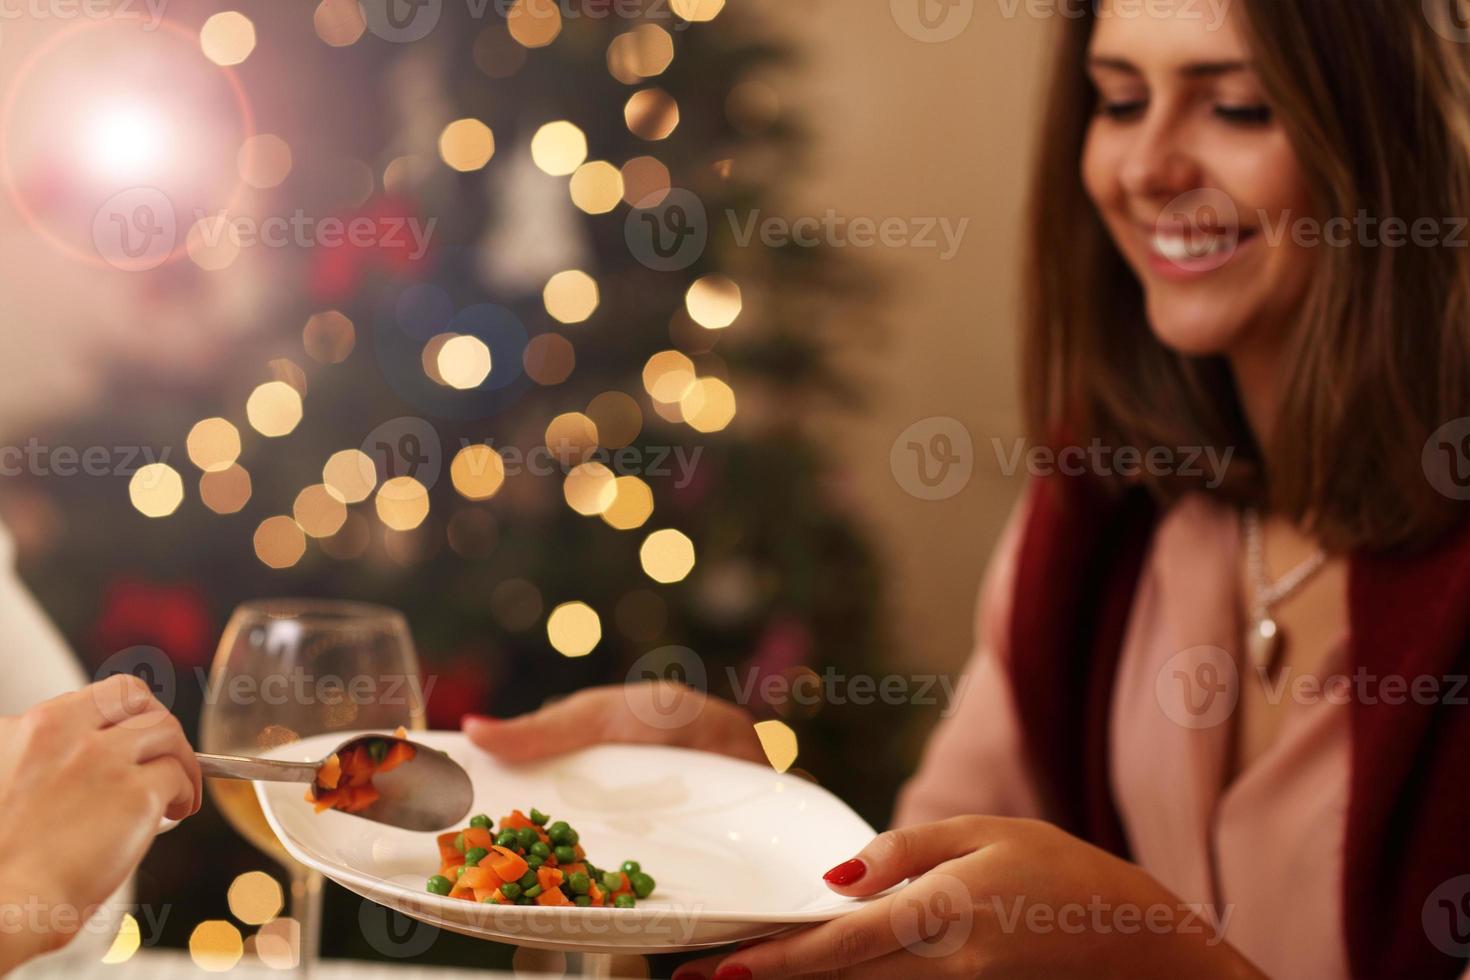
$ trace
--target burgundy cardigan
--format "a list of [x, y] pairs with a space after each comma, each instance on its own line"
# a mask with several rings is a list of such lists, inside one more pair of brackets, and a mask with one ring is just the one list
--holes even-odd
[[[1128, 843], [1111, 793], [1109, 775], [1109, 716], [1116, 671], [1133, 598], [1158, 518], [1158, 508], [1142, 488], [1109, 495], [1083, 477], [1036, 480], [1018, 560], [1011, 627], [1012, 689], [1026, 751], [1048, 813], [1063, 829], [1126, 858]], [[1407, 697], [1402, 704], [1350, 704], [1351, 770], [1342, 891], [1343, 929], [1354, 980], [1455, 980], [1468, 962], [1445, 954], [1430, 941], [1422, 916], [1448, 914], [1448, 910], [1424, 908], [1432, 892], [1449, 879], [1470, 872], [1470, 708], [1450, 703], [1420, 704]], [[1354, 554], [1349, 573], [1350, 665], [1372, 677], [1437, 677], [1442, 692], [1456, 692], [1448, 679], [1470, 675], [1470, 521], [1429, 550], [1410, 557]], [[1445, 700], [1470, 699], [1468, 688]]]

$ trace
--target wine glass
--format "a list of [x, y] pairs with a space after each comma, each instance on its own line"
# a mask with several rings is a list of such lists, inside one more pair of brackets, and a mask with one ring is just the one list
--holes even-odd
[[[251, 601], [237, 608], [226, 626], [212, 666], [201, 721], [201, 750], [209, 753], [253, 755], [315, 734], [393, 728], [424, 729], [425, 719], [418, 661], [404, 616], [393, 609], [358, 602], [282, 599]], [[291, 875], [291, 911], [300, 935], [294, 938], [294, 963], [301, 975], [308, 975], [317, 957], [322, 876], [291, 859], [266, 822], [251, 783], [238, 780], [210, 779], [210, 796], [232, 826], [247, 840], [283, 865]]]

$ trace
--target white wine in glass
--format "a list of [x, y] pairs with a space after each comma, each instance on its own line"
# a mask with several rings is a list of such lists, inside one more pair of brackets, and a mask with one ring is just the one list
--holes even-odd
[[[211, 753], [253, 755], [316, 734], [365, 730], [424, 729], [425, 721], [419, 666], [406, 621], [398, 611], [360, 602], [281, 599], [250, 602], [238, 607], [225, 628], [212, 668], [201, 721], [200, 749]], [[296, 966], [302, 974], [309, 973], [316, 956], [320, 922], [321, 877], [291, 859], [266, 822], [250, 782], [212, 779], [208, 786], [214, 803], [239, 833], [291, 872], [292, 912], [301, 932]]]

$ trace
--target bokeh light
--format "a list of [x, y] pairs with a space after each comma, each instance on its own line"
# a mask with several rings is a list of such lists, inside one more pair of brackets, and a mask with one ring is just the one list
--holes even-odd
[[574, 204], [588, 214], [603, 214], [612, 211], [622, 199], [624, 191], [621, 172], [608, 161], [592, 161], [578, 168], [571, 178], [569, 189]]
[[668, 68], [674, 57], [673, 39], [667, 31], [658, 25], [646, 23], [615, 37], [609, 46], [607, 56], [609, 71], [618, 80], [626, 84], [634, 84], [643, 79], [661, 74]]
[[644, 481], [634, 475], [616, 477], [614, 484], [614, 501], [601, 512], [602, 519], [610, 526], [619, 530], [632, 530], [643, 526], [653, 514], [654, 506], [652, 491]]
[[232, 924], [223, 920], [205, 920], [195, 927], [189, 938], [190, 955], [195, 965], [203, 970], [211, 972], [228, 972], [239, 962], [243, 953], [243, 939], [238, 929]]
[[303, 329], [303, 345], [309, 357], [321, 364], [329, 365], [341, 363], [350, 355], [355, 346], [356, 338], [354, 325], [350, 319], [338, 310], [328, 310], [311, 316]]
[[553, 176], [566, 176], [575, 172], [587, 159], [588, 147], [586, 137], [580, 128], [567, 120], [548, 123], [539, 128], [532, 139], [530, 148], [533, 160], [542, 171]]
[[230, 885], [227, 894], [227, 900], [232, 915], [242, 923], [258, 926], [269, 922], [279, 914], [284, 904], [284, 896], [281, 887], [274, 877], [262, 871], [250, 871], [237, 876]]
[[240, 64], [249, 57], [256, 45], [256, 31], [252, 21], [239, 11], [223, 11], [209, 17], [200, 28], [200, 45], [205, 56], [218, 65], [229, 66]]
[[280, 185], [290, 173], [293, 165], [293, 156], [289, 145], [279, 136], [267, 133], [249, 137], [242, 144], [237, 156], [237, 166], [241, 179], [249, 185], [258, 189], [268, 189]]
[[261, 384], [253, 390], [246, 403], [246, 415], [252, 427], [264, 437], [280, 437], [291, 433], [301, 421], [303, 413], [302, 399], [298, 391], [288, 383], [276, 380]]
[[171, 515], [182, 503], [184, 496], [183, 482], [179, 473], [166, 463], [151, 463], [141, 467], [134, 472], [129, 483], [129, 496], [134, 507], [146, 517], [159, 518]]
[[562, 31], [562, 20], [557, 0], [515, 0], [506, 17], [506, 25], [511, 37], [527, 48], [538, 48], [551, 44]]
[[724, 8], [726, 0], [671, 0], [671, 8], [676, 15], [689, 22], [707, 22], [712, 20], [720, 14]]
[[428, 515], [430, 507], [427, 489], [411, 476], [399, 476], [385, 481], [378, 490], [374, 500], [376, 512], [383, 524], [394, 530], [405, 531], [417, 528]]
[[110, 947], [100, 961], [105, 964], [113, 965], [125, 962], [136, 954], [141, 945], [141, 933], [137, 919], [130, 913], [124, 912], [120, 920], [118, 931]]
[[741, 290], [733, 280], [721, 275], [711, 274], [701, 278], [691, 285], [686, 294], [686, 307], [692, 319], [707, 329], [723, 329], [735, 322], [742, 310], [743, 303]]
[[481, 169], [489, 162], [495, 151], [495, 142], [491, 129], [482, 121], [472, 118], [462, 118], [449, 123], [441, 132], [438, 145], [441, 158], [446, 164], [457, 171], [468, 172]]
[[567, 474], [563, 486], [565, 500], [574, 511], [584, 516], [595, 516], [603, 513], [614, 504], [617, 493], [615, 477], [612, 471], [601, 462], [591, 461], [576, 466]]
[[667, 197], [672, 185], [671, 174], [666, 165], [653, 156], [638, 156], [627, 161], [621, 171], [624, 187], [624, 201], [631, 206], [646, 208], [657, 207]]
[[645, 140], [656, 141], [665, 139], [673, 133], [679, 124], [680, 115], [677, 103], [667, 92], [658, 88], [650, 88], [634, 93], [626, 103], [624, 113], [626, 125], [633, 134]]
[[586, 415], [594, 422], [599, 445], [609, 449], [618, 449], [630, 445], [641, 431], [643, 422], [641, 411], [636, 400], [626, 393], [619, 391], [608, 391], [595, 396], [588, 404]]
[[575, 350], [570, 341], [557, 333], [545, 333], [531, 339], [523, 352], [523, 366], [528, 376], [539, 385], [550, 386], [562, 383], [572, 374], [576, 364]]
[[255, 951], [262, 964], [273, 970], [294, 970], [299, 964], [300, 934], [300, 923], [289, 917], [280, 917], [272, 920], [261, 927], [253, 938], [256, 940]]
[[492, 369], [491, 349], [479, 338], [468, 334], [451, 337], [441, 348], [436, 359], [439, 375], [448, 386], [460, 390], [469, 390], [477, 387], [485, 381]]
[[307, 535], [314, 538], [325, 538], [336, 534], [346, 521], [347, 511], [344, 502], [323, 484], [313, 484], [303, 489], [296, 498], [293, 505], [293, 516], [296, 522]]
[[646, 363], [642, 373], [644, 388], [655, 401], [667, 404], [677, 404], [694, 384], [696, 380], [695, 365], [683, 352], [670, 350], [653, 354]]
[[239, 256], [241, 249], [238, 226], [225, 213], [218, 213], [202, 216], [190, 226], [185, 239], [185, 249], [189, 258], [196, 266], [205, 271], [220, 271], [232, 265]]
[[292, 568], [303, 556], [306, 548], [306, 537], [302, 529], [290, 516], [278, 515], [267, 518], [258, 525], [253, 537], [254, 549], [258, 559], [267, 566], [276, 569]]
[[724, 430], [734, 418], [737, 410], [735, 394], [732, 388], [720, 378], [708, 377], [697, 380], [680, 400], [680, 409], [685, 421], [698, 432], [711, 433]]
[[581, 323], [588, 319], [596, 309], [600, 300], [598, 285], [591, 276], [580, 270], [568, 270], [554, 274], [543, 289], [543, 299], [548, 313], [555, 319], [565, 324]]
[[653, 580], [662, 584], [669, 584], [684, 580], [692, 570], [696, 562], [693, 542], [688, 536], [675, 529], [662, 529], [649, 534], [640, 548], [640, 560], [644, 571]]
[[377, 483], [376, 468], [372, 459], [359, 449], [348, 449], [335, 452], [323, 466], [323, 484], [335, 495], [345, 503], [350, 504], [360, 503], [371, 494]]
[[797, 736], [790, 726], [783, 721], [772, 719], [755, 723], [754, 729], [769, 762], [777, 772], [786, 772], [795, 762], [798, 755], [798, 745]]
[[587, 603], [573, 601], [558, 605], [551, 613], [547, 621], [547, 635], [552, 647], [565, 656], [573, 658], [588, 655], [601, 640], [602, 633], [600, 617]]
[[548, 425], [545, 434], [545, 444], [554, 457], [565, 466], [579, 461], [599, 444], [599, 435], [595, 424], [590, 417], [582, 413], [572, 412], [555, 416]]
[[252, 483], [248, 473], [241, 465], [235, 464], [223, 470], [203, 473], [199, 482], [199, 491], [202, 502], [214, 513], [224, 515], [238, 513], [250, 500], [252, 493]]
[[490, 499], [500, 490], [505, 478], [504, 461], [498, 452], [487, 444], [471, 444], [458, 451], [451, 464], [450, 473], [453, 485], [459, 494], [472, 502]]
[[358, 0], [321, 0], [313, 13], [313, 27], [318, 37], [329, 46], [344, 47], [354, 43], [365, 33], [366, 23]]
[[202, 420], [193, 426], [186, 437], [186, 451], [191, 461], [201, 470], [207, 472], [225, 470], [235, 463], [242, 451], [239, 430], [226, 419], [215, 417]]

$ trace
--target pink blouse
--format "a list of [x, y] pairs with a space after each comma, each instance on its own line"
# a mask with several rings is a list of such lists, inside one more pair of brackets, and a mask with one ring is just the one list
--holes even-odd
[[[1259, 683], [1244, 665], [1237, 570], [1240, 533], [1236, 513], [1200, 495], [1180, 501], [1163, 517], [1141, 578], [1122, 649], [1112, 708], [1111, 779], [1113, 792], [1136, 862], [1184, 902], [1212, 908], [1225, 939], [1269, 976], [1281, 978], [1343, 978], [1349, 975], [1341, 919], [1341, 876], [1348, 790], [1350, 735], [1344, 698], [1321, 696], [1291, 701], [1275, 742], [1226, 786], [1226, 760], [1232, 734], [1229, 677]], [[1008, 681], [1008, 625], [1018, 548], [1025, 516], [1020, 507], [1010, 520], [986, 575], [978, 610], [977, 647], [952, 707], [931, 740], [919, 770], [902, 791], [894, 823], [911, 824], [966, 813], [1043, 817], [1023, 756]], [[1342, 641], [1323, 669], [1327, 675], [1343, 674], [1347, 645]]]

